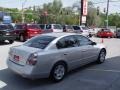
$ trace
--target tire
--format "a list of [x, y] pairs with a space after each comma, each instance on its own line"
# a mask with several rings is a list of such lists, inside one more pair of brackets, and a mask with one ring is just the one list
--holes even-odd
[[25, 38], [22, 34], [19, 36], [19, 40], [22, 42], [26, 41], [25, 40]]
[[11, 44], [14, 43], [14, 40], [9, 40], [10, 45]]
[[92, 36], [92, 34], [89, 34], [90, 39]]
[[106, 54], [106, 50], [102, 49], [99, 54], [98, 58], [97, 63], [101, 64], [102, 63], [105, 61]]
[[58, 82], [64, 79], [65, 75], [66, 75], [66, 71], [67, 71], [65, 63], [61, 62], [57, 63], [56, 63], [52, 69], [50, 75], [50, 79], [52, 79], [52, 81], [57, 82]]
[[4, 43], [5, 41], [6, 40], [1, 40], [0, 43]]

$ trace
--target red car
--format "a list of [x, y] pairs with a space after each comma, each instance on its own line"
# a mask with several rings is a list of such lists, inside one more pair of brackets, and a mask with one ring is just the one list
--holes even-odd
[[16, 24], [15, 27], [15, 31], [17, 35], [17, 38], [21, 41], [26, 41], [26, 40], [31, 38], [39, 34], [46, 33], [48, 33], [46, 31], [40, 28], [38, 24]]
[[97, 37], [104, 37], [108, 38], [108, 37], [112, 38], [116, 36], [115, 35], [114, 33], [109, 30], [111, 29], [101, 29], [99, 32], [98, 30]]

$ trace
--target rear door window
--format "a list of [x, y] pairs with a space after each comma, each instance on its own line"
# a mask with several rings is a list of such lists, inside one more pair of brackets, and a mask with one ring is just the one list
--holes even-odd
[[54, 29], [62, 29], [61, 25], [53, 25]]

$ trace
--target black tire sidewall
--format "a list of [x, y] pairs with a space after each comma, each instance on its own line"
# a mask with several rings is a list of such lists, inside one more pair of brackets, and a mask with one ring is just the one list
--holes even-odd
[[[56, 63], [53, 67], [50, 74], [50, 79], [55, 82], [59, 82], [63, 80], [66, 74], [66, 70], [67, 72], [65, 64], [60, 62], [61, 63]], [[64, 75], [62, 79], [59, 79], [59, 80], [54, 77], [54, 73], [55, 69], [58, 65], [63, 65], [65, 70]]]
[[[101, 53], [104, 52], [106, 54], [105, 50], [102, 49], [99, 54], [97, 62], [98, 63], [100, 64], [105, 62], [106, 59], [103, 60], [105, 61], [101, 61], [100, 58]], [[105, 56], [106, 56], [106, 55], [105, 54]]]
[[11, 44], [14, 43], [14, 40], [9, 40], [10, 45]]

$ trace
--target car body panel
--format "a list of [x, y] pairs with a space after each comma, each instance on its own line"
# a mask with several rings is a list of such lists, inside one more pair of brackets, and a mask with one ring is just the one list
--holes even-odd
[[[22, 56], [23, 59], [20, 60], [24, 61], [19, 63], [14, 62], [13, 58], [10, 57], [10, 54], [7, 62], [8, 68], [9, 68], [13, 71], [22, 76], [27, 78], [34, 79], [41, 78], [45, 78], [49, 77], [51, 71], [53, 67], [57, 62], [64, 61], [67, 65], [68, 71], [72, 70], [73, 69], [77, 68], [81, 66], [94, 61], [97, 60], [98, 57], [101, 49], [106, 47], [102, 44], [91, 45], [79, 46], [78, 46], [67, 48], [58, 49], [56, 45], [57, 42], [63, 38], [69, 36], [75, 36], [79, 34], [67, 33], [49, 33], [47, 34], [41, 34], [44, 36], [53, 36], [57, 38], [52, 41], [51, 41], [49, 45], [44, 49], [35, 48], [22, 45], [21, 46], [13, 47], [10, 50], [11, 53], [12, 51], [15, 55]], [[36, 65], [31, 66], [31, 65], [26, 64], [27, 61], [29, 57], [32, 53], [36, 53], [37, 51], [38, 58], [37, 56], [37, 61]]]
[[[114, 33], [109, 30], [104, 29], [100, 29], [102, 30], [98, 31], [97, 36], [100, 37], [114, 37], [116, 35]], [[107, 31], [104, 31], [105, 30]]]
[[0, 41], [9, 40], [13, 40], [13, 42], [16, 38], [16, 34], [13, 27], [11, 26], [13, 25], [7, 24], [0, 24]]

